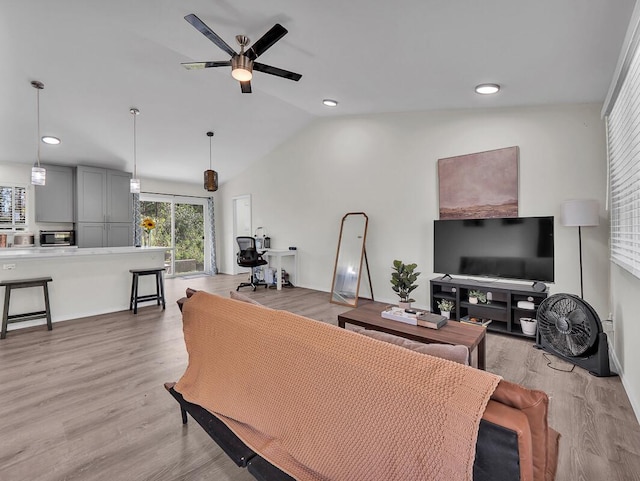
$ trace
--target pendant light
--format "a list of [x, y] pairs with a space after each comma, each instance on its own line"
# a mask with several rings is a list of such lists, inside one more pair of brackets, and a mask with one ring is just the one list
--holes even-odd
[[210, 168], [204, 171], [204, 189], [210, 192], [214, 192], [218, 190], [218, 175], [216, 171], [212, 170], [212, 137], [214, 136], [214, 132], [210, 131], [205, 134], [209, 137], [210, 143]]
[[46, 170], [40, 166], [40, 113], [39, 96], [40, 92], [44, 87], [43, 83], [38, 81], [32, 81], [31, 84], [37, 91], [37, 166], [32, 166], [31, 179], [31, 184], [36, 185], [44, 186], [46, 179]]
[[141, 185], [140, 184], [140, 179], [137, 178], [137, 169], [136, 146], [136, 118], [140, 113], [137, 108], [130, 108], [130, 112], [133, 117], [133, 158], [134, 162], [133, 173], [133, 178], [130, 179], [130, 193], [139, 194]]

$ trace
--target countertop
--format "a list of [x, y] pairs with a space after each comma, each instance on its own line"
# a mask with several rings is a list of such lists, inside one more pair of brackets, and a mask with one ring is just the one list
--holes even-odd
[[30, 247], [22, 248], [18, 247], [4, 248], [0, 248], [0, 259], [36, 259], [66, 257], [95, 256], [98, 255], [117, 255], [164, 251], [173, 249], [168, 247], [114, 247], [92, 248], [79, 248], [76, 246], [67, 246], [65, 247]]

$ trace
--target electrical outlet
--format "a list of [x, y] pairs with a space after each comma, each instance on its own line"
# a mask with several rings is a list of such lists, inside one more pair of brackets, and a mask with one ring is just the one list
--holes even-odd
[[3, 269], [6, 270], [12, 270], [16, 268], [16, 264], [3, 264]]

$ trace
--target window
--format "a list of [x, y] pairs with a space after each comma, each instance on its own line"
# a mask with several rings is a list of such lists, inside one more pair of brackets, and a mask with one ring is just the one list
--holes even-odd
[[628, 51], [621, 61], [618, 73], [611, 88], [604, 112], [607, 124], [607, 145], [609, 160], [610, 206], [611, 228], [611, 261], [640, 278], [640, 50], [638, 46], [638, 36], [630, 42]]
[[20, 227], [22, 228], [26, 226], [26, 188], [17, 186], [0, 186], [0, 227], [5, 228], [13, 228]]

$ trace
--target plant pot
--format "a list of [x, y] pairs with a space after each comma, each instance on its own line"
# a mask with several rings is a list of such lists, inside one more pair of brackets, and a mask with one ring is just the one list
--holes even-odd
[[410, 309], [411, 307], [411, 302], [399, 302], [398, 305], [399, 308], [404, 309]]
[[522, 331], [525, 335], [534, 336], [536, 333], [537, 324], [537, 320], [532, 318], [520, 318], [520, 322]]
[[450, 313], [451, 315], [450, 311], [441, 311], [441, 315], [447, 318], [448, 319], [450, 319]]
[[474, 304], [478, 304], [478, 298], [476, 297], [469, 297], [469, 303]]

